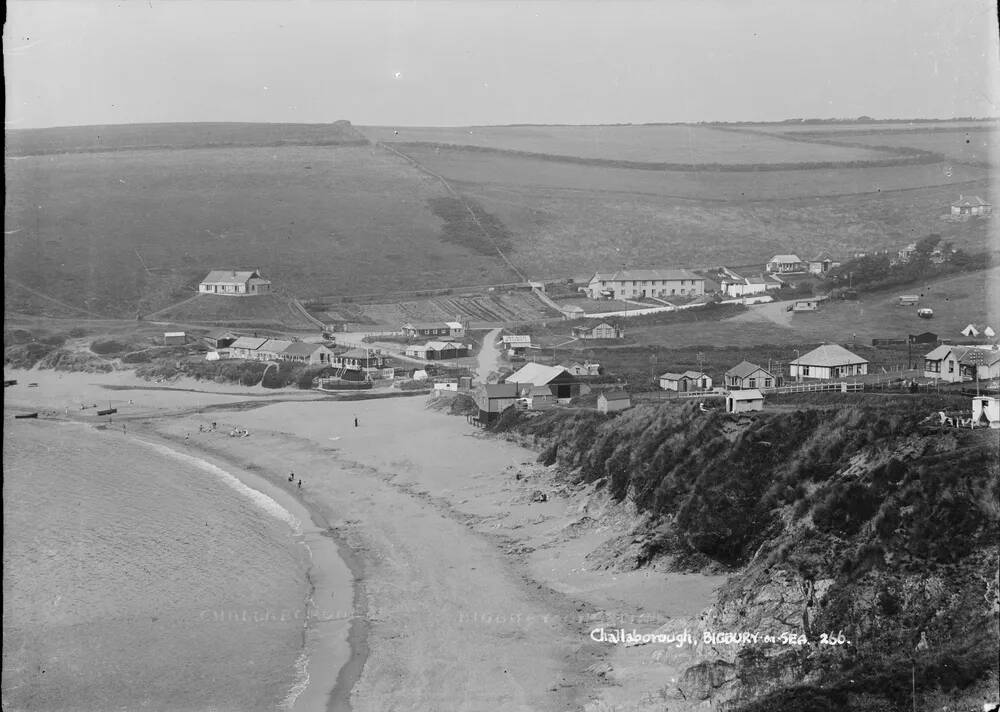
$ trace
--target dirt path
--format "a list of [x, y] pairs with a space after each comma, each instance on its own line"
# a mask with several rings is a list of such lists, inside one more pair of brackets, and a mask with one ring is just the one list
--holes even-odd
[[496, 347], [496, 341], [499, 337], [500, 329], [498, 328], [490, 331], [484, 336], [481, 349], [478, 355], [478, 363], [477, 374], [478, 378], [481, 383], [486, 383], [490, 374], [498, 370], [498, 363], [499, 353]]

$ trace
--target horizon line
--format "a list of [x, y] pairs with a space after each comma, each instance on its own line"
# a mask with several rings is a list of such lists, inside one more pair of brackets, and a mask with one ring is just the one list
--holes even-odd
[[465, 124], [418, 124], [354, 123], [346, 118], [322, 122], [227, 120], [183, 121], [141, 121], [122, 123], [61, 124], [20, 128], [5, 126], [5, 131], [32, 131], [66, 129], [133, 126], [208, 125], [330, 126], [345, 122], [354, 127], [392, 128], [486, 128], [549, 127], [616, 127], [725, 125], [787, 125], [844, 123], [848, 124], [909, 123], [938, 123], [962, 121], [971, 122], [1000, 122], [1000, 116], [904, 117], [877, 118], [864, 115], [860, 117], [798, 117], [774, 120], [716, 120], [617, 122], [598, 123], [542, 122], [473, 123]]

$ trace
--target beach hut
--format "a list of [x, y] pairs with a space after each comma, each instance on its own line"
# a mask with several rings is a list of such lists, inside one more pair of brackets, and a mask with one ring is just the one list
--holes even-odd
[[164, 344], [169, 346], [174, 345], [184, 345], [186, 342], [186, 333], [182, 331], [176, 332], [164, 332]]
[[629, 393], [621, 389], [616, 391], [606, 391], [601, 393], [597, 399], [597, 410], [605, 414], [622, 410], [629, 408], [631, 404]]
[[764, 398], [763, 394], [757, 389], [744, 389], [726, 393], [725, 400], [727, 413], [737, 413], [763, 410]]

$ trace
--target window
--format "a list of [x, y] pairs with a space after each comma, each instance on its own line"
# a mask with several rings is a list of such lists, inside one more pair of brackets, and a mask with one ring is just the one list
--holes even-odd
[[948, 372], [950, 373], [954, 373], [954, 368], [955, 362], [951, 360], [949, 360], [948, 365]]
[[806, 376], [810, 375], [810, 367], [808, 366], [800, 366], [801, 374], [801, 375]]
[[764, 380], [764, 387], [768, 388], [772, 386], [772, 379], [768, 378]]
[[676, 290], [675, 289], [671, 289], [671, 295], [672, 295], [676, 294]]
[[752, 388], [756, 388], [756, 378], [751, 378], [749, 379], [748, 380], [748, 387], [752, 389]]

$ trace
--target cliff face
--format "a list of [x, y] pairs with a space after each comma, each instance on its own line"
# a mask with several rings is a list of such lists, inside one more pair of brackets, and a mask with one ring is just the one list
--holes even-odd
[[932, 405], [918, 399], [874, 405], [778, 413], [740, 419], [690, 408], [638, 407], [610, 419], [580, 413], [511, 418], [502, 426], [543, 448], [540, 460], [572, 468], [577, 478], [607, 488], [617, 499], [633, 502], [645, 521], [640, 535], [593, 553], [593, 565], [628, 568], [640, 566], [727, 569], [732, 575], [698, 625], [702, 631], [746, 634], [743, 642], [699, 640], [673, 693], [678, 700], [702, 700], [715, 709], [766, 710], [910, 710], [915, 686], [918, 708], [983, 702], [982, 690], [994, 682], [998, 645], [998, 541], [1000, 514], [996, 431], [931, 430], [920, 424]]

